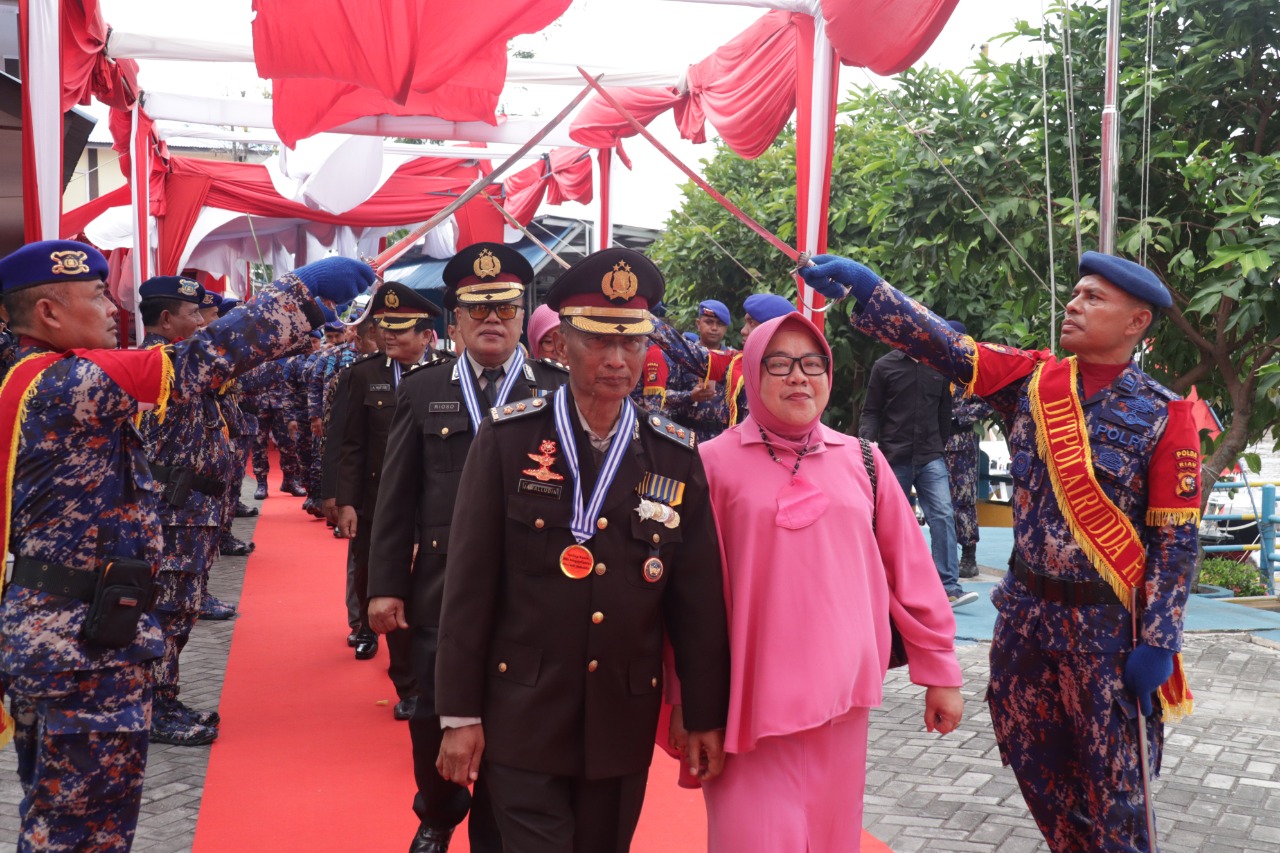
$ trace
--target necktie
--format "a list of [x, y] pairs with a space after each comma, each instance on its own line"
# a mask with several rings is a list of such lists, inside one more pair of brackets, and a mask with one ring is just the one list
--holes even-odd
[[501, 368], [486, 368], [482, 370], [482, 376], [486, 381], [486, 385], [482, 392], [487, 402], [487, 406], [491, 408], [496, 405], [498, 391], [504, 372]]

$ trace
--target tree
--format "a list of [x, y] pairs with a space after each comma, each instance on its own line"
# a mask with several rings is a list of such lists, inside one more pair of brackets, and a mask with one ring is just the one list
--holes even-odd
[[[945, 316], [963, 320], [975, 335], [1021, 346], [1047, 346], [1075, 278], [1077, 226], [1084, 250], [1096, 246], [1106, 9], [1078, 3], [1054, 6], [1044, 27], [1025, 22], [999, 38], [1043, 38], [1046, 66], [1036, 57], [1001, 63], [980, 57], [964, 76], [923, 66], [898, 76], [892, 89], [856, 88], [840, 106], [843, 119], [837, 129], [829, 222], [830, 249], [856, 257]], [[1147, 262], [1172, 289], [1175, 306], [1155, 329], [1144, 367], [1181, 394], [1192, 385], [1223, 414], [1228, 428], [1206, 451], [1208, 470], [1227, 470], [1280, 416], [1280, 371], [1270, 368], [1280, 353], [1280, 74], [1280, 5], [1271, 0], [1164, 0], [1155, 9], [1150, 70], [1150, 168], [1143, 167], [1146, 4], [1132, 4], [1122, 26], [1121, 139], [1118, 252]], [[687, 305], [712, 295], [736, 305], [751, 290], [793, 292], [786, 261], [691, 186], [684, 206], [653, 250], [667, 275], [672, 303]], [[706, 179], [785, 240], [794, 238], [794, 135], [789, 131], [753, 163], [719, 149], [706, 166]], [[876, 350], [834, 319], [828, 326], [837, 357], [837, 388], [849, 388]], [[1070, 33], [1079, 192], [1072, 191], [1067, 86], [1063, 60], [1063, 25]], [[829, 421], [840, 429], [855, 422], [857, 390], [832, 404]], [[1053, 198], [1045, 197], [1046, 147]], [[1147, 173], [1149, 206], [1142, 206], [1143, 171]]]

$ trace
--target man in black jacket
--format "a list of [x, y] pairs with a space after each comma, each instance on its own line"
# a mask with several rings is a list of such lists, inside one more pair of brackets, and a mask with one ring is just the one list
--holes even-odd
[[893, 469], [898, 482], [909, 498], [914, 487], [930, 531], [931, 551], [942, 584], [953, 607], [971, 603], [979, 598], [976, 593], [964, 591], [960, 584], [954, 513], [944, 452], [945, 443], [950, 434], [951, 396], [949, 381], [936, 371], [896, 350], [875, 361], [871, 373], [859, 428], [860, 437], [877, 442]]

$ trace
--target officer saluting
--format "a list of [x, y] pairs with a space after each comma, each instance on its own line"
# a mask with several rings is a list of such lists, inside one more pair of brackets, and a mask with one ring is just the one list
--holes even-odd
[[480, 775], [488, 786], [504, 845], [519, 851], [627, 851], [641, 808], [662, 695], [664, 634], [671, 643], [695, 760], [704, 779], [720, 772], [728, 693], [728, 650], [719, 554], [702, 465], [690, 431], [656, 415], [640, 413], [628, 397], [638, 381], [652, 323], [647, 309], [661, 299], [665, 284], [656, 266], [634, 250], [610, 249], [588, 256], [561, 275], [546, 299], [559, 312], [570, 383], [550, 397], [506, 402], [478, 432], [464, 468], [449, 543], [436, 679], [437, 709], [447, 727], [439, 761], [440, 773], [462, 785]]
[[[526, 360], [519, 346], [523, 312], [519, 304], [534, 276], [530, 264], [517, 252], [499, 243], [478, 243], [461, 249], [445, 268], [445, 305], [454, 311], [464, 351], [460, 358], [425, 366], [407, 377], [399, 388], [375, 523], [369, 571], [370, 623], [377, 632], [411, 636], [411, 662], [421, 691], [418, 706], [409, 723], [418, 791], [413, 805], [421, 824], [410, 851], [421, 853], [446, 850], [454, 827], [468, 814], [467, 789], [441, 778], [435, 767], [442, 734], [434, 703], [434, 676], [440, 611], [449, 534], [463, 465], [479, 424], [488, 418], [491, 407], [553, 391], [564, 383], [567, 372], [555, 362]], [[470, 814], [469, 832], [472, 851], [501, 851], [480, 780]]]

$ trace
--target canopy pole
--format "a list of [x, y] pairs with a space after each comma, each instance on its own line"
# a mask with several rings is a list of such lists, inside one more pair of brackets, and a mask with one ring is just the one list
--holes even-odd
[[1099, 251], [1104, 254], [1114, 254], [1116, 234], [1116, 209], [1118, 190], [1119, 131], [1118, 124], [1118, 71], [1120, 48], [1121, 0], [1110, 0], [1107, 26], [1104, 95], [1101, 137], [1101, 172], [1099, 240]]
[[[829, 198], [836, 110], [836, 91], [838, 64], [836, 53], [825, 33], [825, 24], [820, 14], [813, 16], [812, 39], [801, 38], [797, 57], [798, 71], [796, 160], [798, 249], [809, 255], [824, 253], [827, 248]], [[822, 329], [825, 300], [817, 293], [812, 291], [799, 275], [795, 275], [798, 307], [802, 314]]]
[[63, 133], [61, 61], [60, 0], [23, 0], [20, 5], [19, 31], [21, 72], [23, 77], [22, 98], [22, 152], [24, 163], [22, 178], [24, 202], [24, 238], [26, 242], [60, 239], [63, 155]]
[[612, 241], [612, 162], [613, 148], [602, 148], [597, 150], [597, 209], [596, 251], [609, 248]]

